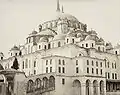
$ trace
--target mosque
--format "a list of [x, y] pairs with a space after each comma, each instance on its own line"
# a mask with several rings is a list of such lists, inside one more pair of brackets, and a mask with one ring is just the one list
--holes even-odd
[[[64, 13], [63, 6], [61, 10], [60, 7], [59, 0], [57, 2], [56, 17], [52, 20], [43, 23], [38, 26], [38, 31], [33, 31], [27, 36], [25, 45], [19, 46], [15, 46], [9, 50], [9, 58], [5, 58], [4, 54], [1, 51], [0, 56], [0, 95], [114, 95], [110, 93], [115, 93], [115, 95], [120, 95], [120, 45], [113, 47], [111, 43], [105, 42], [103, 38], [98, 37], [97, 32], [93, 30], [87, 31], [87, 25], [81, 22], [79, 22], [77, 18], [71, 15]], [[18, 70], [12, 69], [13, 63], [16, 59], [18, 63]]]

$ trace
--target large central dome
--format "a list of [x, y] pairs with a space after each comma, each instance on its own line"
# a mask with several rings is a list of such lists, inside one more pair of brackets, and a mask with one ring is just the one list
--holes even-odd
[[69, 21], [75, 22], [79, 22], [76, 17], [72, 16], [72, 15], [61, 12], [59, 12], [58, 14], [57, 12], [56, 19], [67, 19]]

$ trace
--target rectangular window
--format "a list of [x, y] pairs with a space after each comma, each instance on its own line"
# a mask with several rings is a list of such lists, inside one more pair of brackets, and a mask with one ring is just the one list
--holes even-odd
[[34, 67], [36, 67], [36, 61], [34, 61]]
[[46, 60], [46, 65], [48, 65], [48, 60]]
[[65, 83], [65, 79], [63, 77], [62, 82], [63, 86]]
[[108, 72], [108, 80], [110, 78], [110, 74]]
[[64, 74], [65, 72], [65, 68], [63, 66], [62, 71]]
[[113, 62], [112, 64], [112, 68], [114, 68]]
[[115, 79], [117, 79], [117, 74], [115, 74]]
[[92, 47], [94, 47], [94, 44], [92, 42]]
[[96, 69], [96, 74], [98, 74], [98, 69]]
[[112, 73], [112, 79], [114, 79], [114, 73]]
[[52, 72], [52, 67], [50, 67], [50, 72]]
[[84, 47], [84, 44], [82, 44], [82, 47]]
[[109, 62], [107, 62], [108, 66], [109, 69]]
[[87, 66], [87, 73], [89, 73], [89, 68]]
[[89, 60], [87, 60], [87, 65], [89, 65]]
[[86, 42], [86, 47], [88, 47], [88, 44]]
[[0, 84], [0, 95], [1, 95], [2, 91], [2, 86]]
[[48, 73], [48, 67], [46, 67], [46, 73]]
[[28, 68], [28, 59], [26, 59], [25, 68]]
[[61, 73], [61, 67], [58, 67], [58, 72]]
[[92, 66], [94, 66], [94, 62], [92, 60]]
[[94, 69], [92, 67], [92, 75], [94, 73]]
[[50, 59], [50, 64], [52, 64], [52, 59]]
[[79, 73], [79, 69], [80, 68], [76, 67], [76, 73]]
[[107, 72], [105, 72], [105, 76], [107, 79]]
[[76, 65], [78, 65], [78, 60], [76, 60]]
[[23, 62], [23, 70], [24, 68], [24, 60]]
[[98, 68], [98, 61], [96, 61], [96, 65]]
[[36, 70], [34, 70], [34, 74], [36, 74]]
[[102, 76], [102, 69], [100, 71]]
[[102, 62], [100, 62], [100, 66], [102, 67]]
[[115, 70], [116, 68], [116, 62], [115, 64]]

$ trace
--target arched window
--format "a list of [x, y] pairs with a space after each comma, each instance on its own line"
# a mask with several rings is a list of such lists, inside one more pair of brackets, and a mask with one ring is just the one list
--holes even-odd
[[34, 87], [33, 82], [32, 80], [29, 80], [27, 84], [27, 93], [32, 92], [33, 92], [33, 85]]
[[86, 80], [86, 95], [90, 95], [90, 80]]
[[97, 80], [94, 80], [93, 83], [93, 95], [98, 95], [98, 91], [97, 86], [98, 88], [98, 84]]
[[41, 81], [38, 77], [35, 81], [35, 90], [37, 90], [41, 88]]
[[70, 39], [67, 39], [67, 44], [69, 40]]
[[44, 76], [43, 81], [43, 89], [48, 89], [49, 85], [49, 83], [47, 82], [49, 82], [46, 76], [45, 78]]
[[104, 95], [104, 81], [101, 80], [100, 83], [100, 95]]
[[116, 54], [118, 54], [116, 50], [115, 53]]
[[72, 39], [72, 43], [74, 43], [74, 39]]
[[54, 76], [50, 76], [49, 81], [49, 86], [51, 89], [55, 89], [55, 80]]
[[62, 46], [61, 45], [60, 41], [59, 43], [58, 41], [58, 47]]
[[79, 80], [74, 80], [73, 83], [73, 89], [72, 93], [73, 91], [72, 95], [82, 95], [81, 90], [81, 84]]

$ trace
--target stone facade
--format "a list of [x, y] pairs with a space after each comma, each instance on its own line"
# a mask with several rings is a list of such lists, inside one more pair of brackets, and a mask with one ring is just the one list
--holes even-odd
[[[9, 52], [10, 57], [6, 59], [2, 53], [0, 53], [0, 63], [5, 70], [10, 68], [13, 64], [14, 59], [17, 58], [19, 65], [18, 71], [23, 73], [15, 73], [14, 78], [14, 86], [13, 91], [13, 95], [38, 95], [42, 94], [47, 95], [105, 95], [110, 92], [115, 92], [119, 93], [120, 91], [120, 45], [113, 47], [111, 43], [104, 42], [104, 39], [98, 37], [97, 32], [93, 30], [87, 31], [87, 25], [80, 22], [74, 16], [65, 13], [58, 8], [57, 10], [55, 19], [45, 22], [39, 25], [39, 30], [38, 32], [34, 30], [30, 33], [26, 39], [26, 43], [20, 47], [14, 46]], [[0, 82], [7, 86], [8, 87], [7, 83]], [[59, 2], [57, 3], [58, 7], [59, 7]], [[2, 72], [1, 74], [7, 75]], [[5, 94], [0, 94], [3, 95]]]

